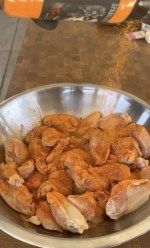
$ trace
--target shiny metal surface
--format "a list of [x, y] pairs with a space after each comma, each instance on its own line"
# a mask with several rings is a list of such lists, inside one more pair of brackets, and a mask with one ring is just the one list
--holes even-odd
[[[41, 117], [48, 113], [68, 113], [80, 116], [84, 116], [93, 111], [97, 110], [101, 112], [105, 115], [114, 112], [126, 112], [130, 114], [137, 123], [150, 127], [150, 106], [135, 96], [109, 88], [92, 85], [58, 84], [60, 85], [51, 85], [37, 88], [11, 98], [0, 104], [0, 149], [1, 159], [3, 159], [3, 149], [2, 142], [9, 136], [22, 137], [35, 125], [40, 122]], [[53, 247], [60, 248], [78, 248], [96, 248], [109, 247], [121, 244], [150, 230], [150, 201], [149, 201], [139, 209], [130, 215], [124, 217], [118, 221], [112, 221], [108, 220], [97, 227], [90, 229], [82, 235], [64, 234], [60, 234], [56, 232], [51, 232], [26, 222], [20, 217], [20, 215], [11, 209], [0, 199], [0, 229], [14, 237], [26, 242], [40, 247], [49, 248]]]

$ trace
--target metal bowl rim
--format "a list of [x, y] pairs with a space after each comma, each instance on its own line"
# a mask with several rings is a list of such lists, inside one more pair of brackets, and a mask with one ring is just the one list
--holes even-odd
[[59, 87], [87, 87], [103, 89], [109, 90], [115, 92], [116, 92], [125, 96], [133, 99], [143, 105], [150, 110], [150, 104], [149, 104], [143, 100], [136, 96], [132, 94], [122, 90], [116, 89], [112, 87], [108, 87], [104, 85], [92, 84], [86, 84], [68, 83], [59, 83], [57, 84], [49, 84], [42, 86], [35, 87], [31, 89], [28, 89], [20, 93], [14, 95], [5, 100], [0, 103], [0, 107], [1, 107], [7, 103], [8, 103], [13, 100], [24, 95], [28, 93], [31, 93], [39, 90], [52, 88]]

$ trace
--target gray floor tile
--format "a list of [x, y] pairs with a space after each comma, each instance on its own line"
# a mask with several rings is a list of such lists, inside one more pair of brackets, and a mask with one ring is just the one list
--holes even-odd
[[0, 51], [0, 88], [3, 81], [4, 76], [6, 69], [9, 56], [9, 53], [11, 52], [7, 51]]
[[11, 81], [14, 70], [18, 56], [18, 51], [11, 51], [11, 54], [7, 65], [7, 69], [5, 75], [4, 75], [1, 87], [0, 97], [0, 101], [4, 100], [7, 93], [7, 92], [10, 82]]
[[16, 32], [18, 24], [18, 19], [17, 19], [14, 21], [5, 18], [1, 18], [1, 15], [0, 18], [0, 51], [7, 51], [11, 50], [12, 43], [14, 38], [14, 36]]
[[12, 48], [12, 51], [18, 51], [19, 53], [20, 49], [24, 35], [28, 24], [28, 20], [24, 19], [20, 19], [18, 23], [18, 25], [14, 40]]

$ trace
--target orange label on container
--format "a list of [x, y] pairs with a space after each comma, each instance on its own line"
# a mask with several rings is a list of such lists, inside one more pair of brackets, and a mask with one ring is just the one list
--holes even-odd
[[109, 23], [118, 23], [122, 22], [128, 18], [128, 17], [131, 13], [133, 9], [134, 8], [137, 1], [138, 0], [120, 0], [120, 2], [116, 11], [112, 18], [109, 21]]

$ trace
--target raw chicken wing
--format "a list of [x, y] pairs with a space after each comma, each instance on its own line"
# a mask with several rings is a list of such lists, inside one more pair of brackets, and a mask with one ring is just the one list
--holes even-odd
[[39, 202], [39, 203], [36, 210], [36, 215], [38, 219], [42, 224], [45, 229], [52, 230], [56, 230], [60, 232], [62, 232], [63, 231], [61, 227], [58, 225], [53, 216], [49, 205], [47, 202], [48, 201], [41, 201], [43, 202]]
[[44, 124], [48, 126], [49, 127], [53, 127], [57, 129], [57, 130], [61, 132], [66, 133], [74, 132], [77, 128], [80, 122], [78, 118], [68, 115], [58, 114], [52, 114], [54, 115], [49, 115], [45, 117], [44, 118], [43, 120]]
[[102, 177], [95, 173], [96, 174], [91, 173], [90, 168], [90, 166], [84, 162], [85, 161], [79, 159], [75, 159], [67, 158], [66, 162], [65, 160], [65, 165], [69, 174], [72, 178], [73, 179], [78, 192], [80, 193], [84, 193], [87, 191], [95, 191], [97, 190], [106, 188], [108, 186], [108, 182], [106, 178], [106, 180]]
[[42, 141], [39, 139], [33, 139], [29, 144], [29, 151], [30, 155], [35, 161], [40, 158], [44, 159], [48, 156], [50, 151], [42, 145]]
[[17, 187], [9, 185], [8, 183], [3, 180], [0, 180], [0, 195], [7, 204], [12, 208], [17, 211], [26, 215], [34, 215], [35, 205], [33, 201], [32, 196], [26, 187], [23, 185]]
[[18, 165], [23, 163], [24, 162], [25, 162], [29, 155], [27, 147], [21, 140], [13, 138], [9, 138], [5, 141], [4, 145], [5, 151], [5, 159], [6, 163], [9, 162], [16, 162]]
[[124, 138], [120, 138], [115, 142], [112, 145], [112, 149], [114, 153], [118, 158], [118, 161], [121, 163], [128, 164], [128, 165], [136, 163], [136, 160], [142, 155], [137, 142], [134, 138], [130, 137], [126, 137]]
[[103, 211], [100, 207], [95, 197], [93, 192], [87, 192], [81, 195], [72, 195], [68, 196], [69, 201], [71, 201], [80, 211], [83, 215], [85, 217], [86, 221], [90, 221], [96, 223], [102, 222], [103, 218], [102, 219]]
[[31, 159], [26, 161], [18, 168], [19, 175], [20, 174], [24, 179], [28, 179], [31, 175], [33, 172], [35, 168], [34, 161]]
[[105, 213], [106, 207], [106, 205], [110, 197], [110, 192], [109, 192], [105, 190], [101, 191], [103, 190], [99, 190], [99, 191], [94, 192], [94, 196], [98, 202], [99, 207], [103, 210], [103, 213]]
[[81, 121], [79, 126], [76, 132], [77, 135], [80, 136], [87, 132], [90, 129], [94, 128], [98, 128], [99, 122], [101, 118], [101, 113], [99, 112], [94, 112], [92, 113], [86, 117]]
[[120, 126], [126, 126], [132, 122], [132, 118], [126, 113], [124, 114], [114, 113], [116, 114], [111, 114], [100, 119], [99, 126], [100, 129], [105, 130], [112, 130], [118, 128], [120, 128]]
[[42, 137], [43, 130], [44, 131], [49, 128], [46, 126], [39, 126], [37, 127], [36, 127], [29, 132], [25, 137], [25, 141], [28, 145], [31, 141], [32, 140], [36, 138], [41, 139]]
[[150, 135], [144, 126], [139, 125], [134, 123], [133, 123], [129, 125], [128, 128], [131, 135], [131, 136], [135, 138], [139, 144], [141, 148], [141, 153], [142, 151], [143, 158], [148, 159], [150, 156]]
[[106, 134], [102, 132], [99, 130], [94, 130], [96, 131], [92, 133], [92, 136], [90, 140], [90, 152], [92, 157], [94, 161], [96, 166], [102, 165], [106, 162], [109, 156], [110, 152], [110, 145], [109, 140]]
[[106, 209], [106, 214], [112, 219], [118, 219], [122, 216], [131, 212], [137, 209], [138, 208], [149, 199], [150, 193], [150, 181], [145, 179], [142, 180], [126, 180], [121, 182], [113, 187], [109, 201], [107, 202]]
[[78, 148], [76, 149], [72, 149], [72, 150], [65, 153], [60, 160], [63, 161], [64, 161], [69, 157], [71, 157], [73, 159], [79, 159], [83, 160], [87, 163], [89, 163], [87, 164], [93, 163], [92, 159], [89, 153], [82, 150]]
[[48, 128], [47, 126], [47, 129], [43, 131], [42, 136], [42, 142], [43, 146], [50, 147], [54, 147], [56, 144], [60, 139], [65, 137], [66, 136], [62, 133], [58, 131], [54, 128]]
[[24, 179], [19, 175], [17, 170], [17, 166], [15, 162], [10, 162], [6, 164], [2, 163], [0, 166], [0, 178], [8, 180], [8, 183], [13, 186], [18, 186], [24, 183]]
[[64, 138], [60, 140], [56, 146], [50, 153], [47, 157], [46, 160], [47, 163], [50, 163], [59, 158], [62, 153], [67, 147], [69, 143], [69, 137], [65, 138]]
[[121, 164], [117, 163], [113, 163], [111, 164], [106, 164], [100, 167], [96, 167], [91, 169], [91, 171], [93, 171], [98, 174], [98, 175], [108, 179], [111, 185], [114, 182], [118, 182], [126, 179], [130, 179], [131, 175], [129, 167], [126, 165]]
[[25, 184], [29, 190], [30, 191], [32, 191], [38, 189], [42, 184], [46, 179], [47, 181], [47, 178], [43, 175], [41, 175], [38, 171], [34, 171], [34, 172], [28, 179], [25, 183]]
[[54, 172], [49, 175], [49, 179], [47, 180], [39, 187], [38, 192], [38, 198], [43, 197], [45, 197], [47, 192], [55, 191], [59, 192], [64, 195], [67, 196], [71, 194], [72, 194], [73, 188], [73, 182], [72, 180], [66, 171], [62, 170], [61, 170]]
[[65, 197], [61, 194], [53, 191], [54, 192], [47, 193], [47, 200], [50, 205], [51, 210], [54, 217], [57, 223], [64, 229], [70, 231], [74, 233], [78, 233], [82, 234], [84, 230], [86, 230], [89, 228], [87, 223], [84, 217], [78, 209]]

